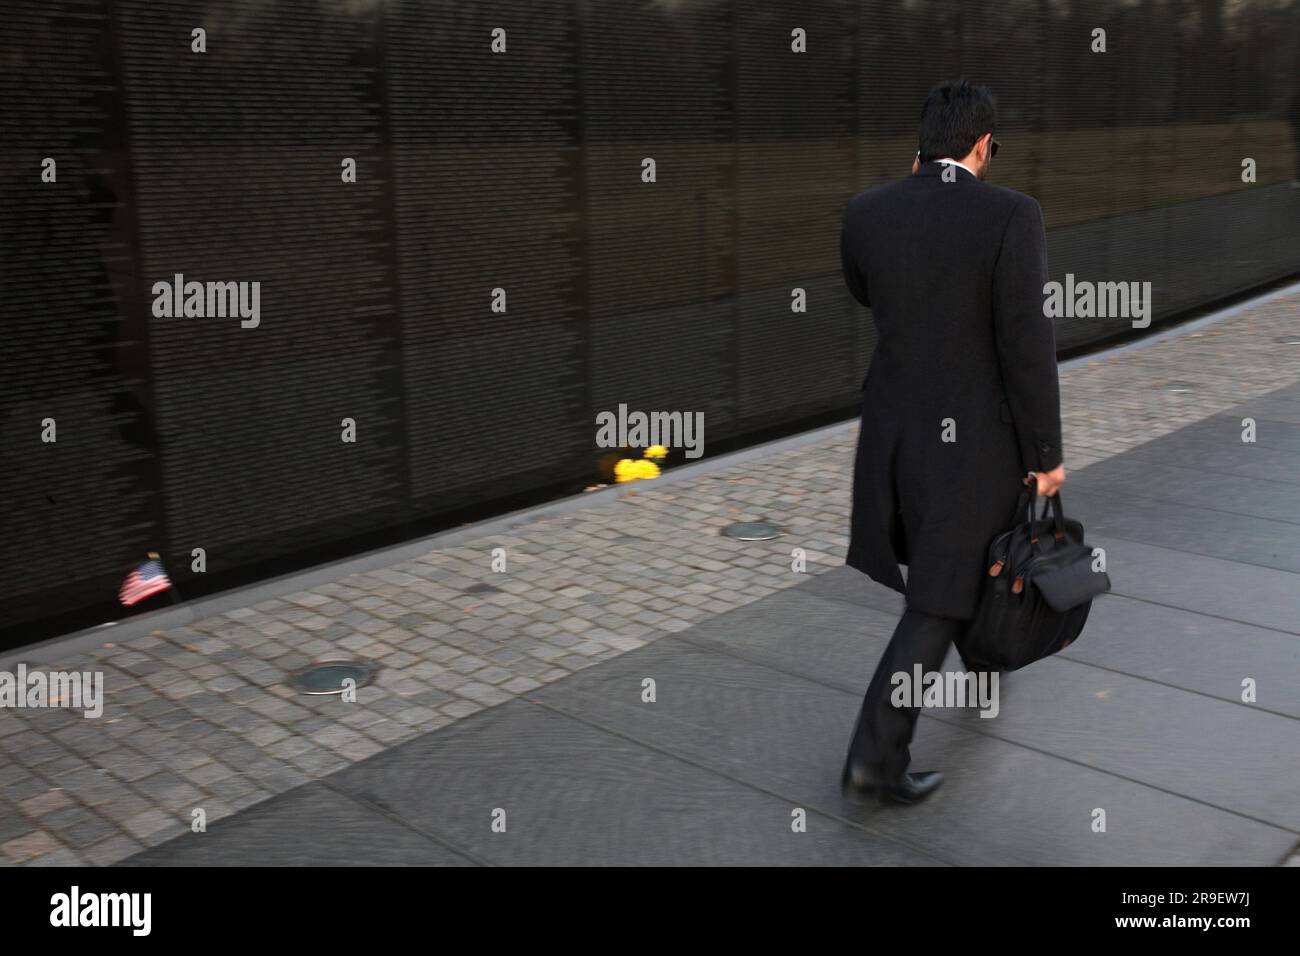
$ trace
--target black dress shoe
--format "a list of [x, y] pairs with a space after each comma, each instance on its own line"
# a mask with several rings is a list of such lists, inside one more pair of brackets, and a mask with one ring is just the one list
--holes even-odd
[[882, 781], [850, 761], [846, 761], [841, 780], [841, 789], [844, 796], [869, 795], [881, 800], [887, 799], [899, 803], [909, 805], [918, 803], [939, 787], [943, 780], [943, 774], [937, 771], [907, 772], [896, 780]]

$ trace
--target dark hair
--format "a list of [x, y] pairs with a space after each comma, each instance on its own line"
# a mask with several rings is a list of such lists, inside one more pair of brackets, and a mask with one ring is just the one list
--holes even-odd
[[981, 136], [994, 132], [997, 118], [997, 107], [995, 98], [989, 87], [963, 80], [943, 82], [931, 89], [922, 108], [919, 135], [919, 158], [923, 162], [944, 158], [961, 159], [967, 155]]

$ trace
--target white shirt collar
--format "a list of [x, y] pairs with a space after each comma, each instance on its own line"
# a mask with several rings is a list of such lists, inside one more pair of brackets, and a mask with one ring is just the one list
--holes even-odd
[[946, 164], [959, 166], [978, 178], [973, 170], [972, 170], [964, 164], [949, 158], [941, 158], [935, 161]]

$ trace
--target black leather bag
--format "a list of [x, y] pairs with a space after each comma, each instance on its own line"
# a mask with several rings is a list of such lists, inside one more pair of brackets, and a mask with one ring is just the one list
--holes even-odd
[[1083, 539], [1084, 529], [1079, 522], [1065, 519], [1060, 494], [1048, 498], [1042, 518], [1035, 518], [1037, 496], [1036, 487], [1027, 487], [1020, 496], [1013, 520], [1021, 523], [996, 537], [989, 547], [987, 573], [975, 619], [956, 644], [967, 670], [1013, 671], [1066, 648], [1079, 636], [1087, 619], [1093, 599], [1111, 589], [1107, 573], [1093, 569], [1095, 559]]

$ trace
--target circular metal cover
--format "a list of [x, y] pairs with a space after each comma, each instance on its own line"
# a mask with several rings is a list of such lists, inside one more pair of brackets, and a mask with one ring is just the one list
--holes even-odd
[[294, 673], [289, 682], [291, 686], [303, 693], [311, 695], [324, 695], [341, 694], [344, 690], [343, 682], [348, 679], [354, 680], [357, 689], [371, 682], [375, 669], [375, 665], [343, 660], [338, 661], [322, 661]]
[[1300, 345], [1300, 336], [1296, 335], [1285, 335], [1276, 338], [1275, 340], [1277, 343], [1289, 345]]
[[720, 531], [722, 535], [744, 541], [755, 541], [770, 540], [784, 535], [784, 531], [771, 523], [760, 521], [753, 522], [738, 522], [725, 527]]
[[1169, 382], [1164, 384], [1163, 388], [1168, 391], [1179, 392], [1190, 391], [1192, 388], [1191, 384], [1179, 382]]

